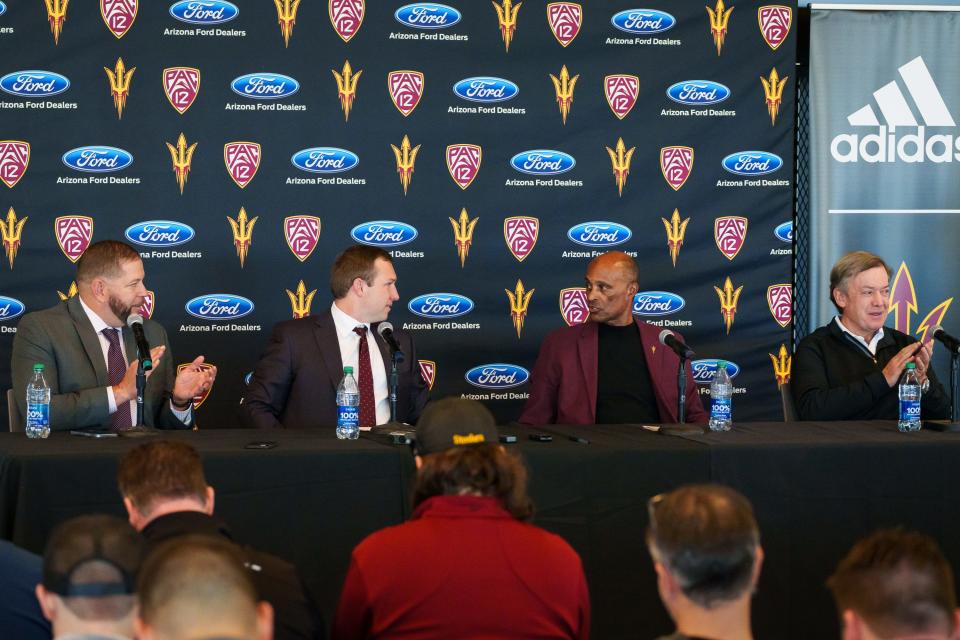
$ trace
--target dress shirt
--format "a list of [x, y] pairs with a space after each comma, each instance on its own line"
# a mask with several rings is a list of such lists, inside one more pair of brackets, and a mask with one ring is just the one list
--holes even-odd
[[871, 340], [868, 342], [862, 337], [853, 333], [846, 328], [841, 321], [840, 316], [836, 316], [836, 323], [844, 333], [851, 337], [856, 341], [874, 356], [876, 356], [877, 346], [879, 342], [883, 337], [884, 333], [882, 327], [878, 330]]
[[354, 332], [354, 328], [364, 325], [367, 329], [367, 339], [373, 376], [373, 385], [377, 424], [384, 424], [389, 422], [390, 416], [389, 393], [385, 364], [379, 346], [374, 338], [373, 331], [369, 323], [360, 322], [346, 313], [333, 303], [331, 307], [331, 312], [334, 322], [343, 367], [349, 366], [353, 367], [355, 379], [359, 376], [359, 344], [360, 336]]
[[[108, 353], [110, 343], [102, 331], [106, 329], [119, 331], [119, 344], [125, 362], [131, 362], [127, 356], [122, 332], [122, 328], [117, 328], [107, 324], [100, 316], [85, 304], [82, 297], [78, 296], [81, 306], [91, 323], [99, 341], [105, 363], [109, 370]], [[192, 401], [186, 410], [179, 410], [171, 404], [171, 410], [175, 416], [185, 424], [189, 424], [192, 419]], [[112, 385], [106, 387], [108, 398], [109, 411], [111, 415], [118, 410]], [[131, 414], [131, 424], [136, 426], [136, 399], [127, 402], [128, 410]]]

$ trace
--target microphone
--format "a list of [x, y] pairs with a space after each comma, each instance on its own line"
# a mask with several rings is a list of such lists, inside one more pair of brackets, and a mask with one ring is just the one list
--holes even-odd
[[377, 331], [381, 337], [385, 340], [393, 353], [402, 353], [402, 349], [393, 334], [393, 325], [389, 322], [385, 321], [378, 324]]
[[659, 333], [659, 339], [660, 343], [672, 349], [680, 358], [691, 359], [695, 354], [691, 349], [680, 340], [676, 336], [670, 329], [665, 329]]
[[932, 330], [932, 334], [934, 338], [944, 344], [948, 351], [954, 354], [960, 353], [960, 340], [946, 333], [941, 325], [937, 325]]
[[137, 344], [138, 356], [145, 372], [152, 369], [152, 362], [149, 345], [145, 337], [143, 326], [143, 317], [139, 314], [130, 314], [127, 319], [127, 325], [131, 328]]

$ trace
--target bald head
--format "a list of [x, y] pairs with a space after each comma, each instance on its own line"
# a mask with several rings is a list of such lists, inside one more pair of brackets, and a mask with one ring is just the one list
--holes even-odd
[[632, 305], [633, 299], [639, 288], [638, 282], [639, 270], [634, 259], [625, 253], [618, 251], [611, 251], [594, 258], [588, 265], [585, 282], [588, 305], [590, 312], [590, 321], [619, 326], [625, 326], [633, 322], [632, 313]]

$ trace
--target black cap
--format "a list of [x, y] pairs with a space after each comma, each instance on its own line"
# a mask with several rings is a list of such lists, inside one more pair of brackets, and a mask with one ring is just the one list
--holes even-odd
[[144, 552], [143, 540], [128, 522], [115, 516], [103, 515], [89, 515], [71, 519], [59, 525], [51, 535], [45, 551], [43, 565], [43, 585], [47, 591], [66, 597], [101, 597], [134, 594], [136, 578]]
[[494, 417], [486, 407], [478, 401], [451, 397], [430, 403], [423, 412], [416, 426], [414, 449], [416, 454], [421, 456], [439, 452], [456, 447], [498, 442], [498, 434]]

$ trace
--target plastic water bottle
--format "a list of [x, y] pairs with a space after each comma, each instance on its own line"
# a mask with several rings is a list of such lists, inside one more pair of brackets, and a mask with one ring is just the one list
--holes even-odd
[[51, 392], [43, 376], [44, 368], [43, 364], [38, 363], [33, 366], [34, 374], [27, 386], [26, 393], [27, 412], [26, 423], [26, 434], [28, 438], [47, 438], [50, 433], [50, 410]]
[[353, 375], [353, 368], [346, 365], [343, 369], [344, 375], [337, 389], [337, 421], [336, 434], [339, 439], [359, 439], [359, 413], [360, 397], [358, 385]]
[[900, 432], [917, 431], [921, 429], [921, 403], [922, 389], [915, 370], [915, 363], [907, 363], [906, 368], [898, 384], [899, 404], [899, 413], [898, 428]]
[[714, 431], [729, 431], [732, 426], [732, 395], [733, 387], [727, 369], [727, 362], [720, 360], [716, 366], [716, 371], [710, 384], [711, 396], [711, 409], [709, 423], [709, 430]]

